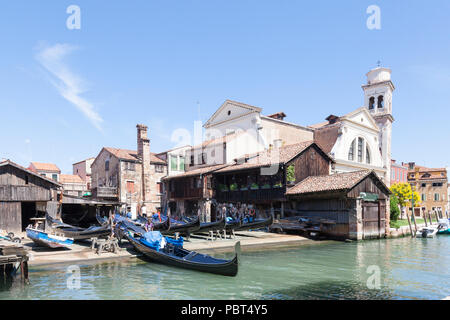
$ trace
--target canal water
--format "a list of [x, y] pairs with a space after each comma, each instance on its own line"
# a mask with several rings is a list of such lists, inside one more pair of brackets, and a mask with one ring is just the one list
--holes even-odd
[[[450, 236], [439, 236], [434, 239], [415, 239], [407, 238], [346, 243], [340, 242], [328, 242], [308, 244], [294, 248], [290, 247], [242, 253], [238, 276], [231, 278], [164, 266], [135, 259], [118, 262], [87, 265], [79, 265], [80, 281], [76, 281], [67, 266], [60, 266], [30, 269], [30, 285], [26, 286], [16, 282], [10, 287], [0, 289], [0, 299], [441, 299], [450, 295]], [[216, 254], [215, 256], [229, 258], [231, 254]]]

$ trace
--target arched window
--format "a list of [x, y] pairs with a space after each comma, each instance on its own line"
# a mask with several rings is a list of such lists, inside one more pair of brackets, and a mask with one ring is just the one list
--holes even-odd
[[354, 139], [351, 144], [350, 147], [348, 154], [348, 160], [353, 161], [354, 159], [354, 151], [355, 147], [356, 139]]
[[369, 102], [369, 110], [374, 109], [375, 99], [374, 97], [370, 97]]
[[366, 163], [369, 164], [371, 163], [371, 160], [369, 148], [366, 142]]
[[378, 108], [384, 108], [384, 97], [381, 95], [379, 95], [377, 100]]
[[363, 160], [363, 138], [358, 138], [358, 162], [362, 162]]

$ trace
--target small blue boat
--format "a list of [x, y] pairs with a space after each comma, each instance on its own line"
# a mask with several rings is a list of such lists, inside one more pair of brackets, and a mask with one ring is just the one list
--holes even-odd
[[66, 248], [70, 247], [73, 243], [74, 239], [60, 236], [54, 235], [49, 234], [41, 230], [34, 228], [30, 226], [26, 228], [27, 237], [37, 244], [51, 248]]

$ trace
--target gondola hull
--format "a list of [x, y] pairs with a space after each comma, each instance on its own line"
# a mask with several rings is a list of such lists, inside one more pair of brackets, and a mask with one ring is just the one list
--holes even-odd
[[258, 220], [246, 223], [243, 223], [237, 228], [233, 230], [237, 231], [242, 231], [252, 229], [258, 229], [266, 227], [272, 225], [273, 221], [273, 217], [272, 214], [269, 218], [262, 220]]
[[[161, 222], [153, 220], [152, 219], [153, 225], [153, 230], [162, 232], [168, 230], [170, 225], [170, 222], [168, 217], [167, 216], [164, 220], [163, 218]], [[146, 224], [148, 220], [144, 217], [140, 216], [137, 219], [138, 224], [139, 224], [143, 226]]]
[[237, 230], [241, 225], [242, 224], [241, 220], [235, 220], [231, 222], [226, 222], [224, 230], [225, 229], [227, 231], [233, 230]]
[[73, 239], [53, 235], [49, 235], [48, 233], [28, 227], [26, 230], [27, 237], [40, 246], [43, 246], [51, 248], [66, 248], [70, 247], [73, 243]]
[[200, 228], [200, 221], [198, 217], [196, 217], [193, 221], [186, 223], [181, 223], [173, 224], [168, 218], [170, 226], [167, 230], [160, 230], [163, 235], [172, 235], [178, 232], [178, 233], [183, 234], [191, 234], [199, 230]]
[[59, 221], [52, 218], [48, 215], [46, 215], [47, 223], [53, 230], [55, 234], [65, 237], [72, 238], [75, 240], [84, 240], [94, 238], [105, 238], [111, 234], [111, 229], [109, 225], [105, 224], [101, 226], [95, 226], [87, 228], [81, 228], [65, 224]]
[[196, 231], [193, 233], [203, 233], [211, 231], [220, 230], [226, 229], [225, 228], [226, 224], [226, 220], [225, 219], [221, 219], [221, 220], [213, 222], [207, 223], [202, 223], [200, 224], [200, 228]]
[[161, 251], [157, 251], [144, 245], [133, 237], [124, 232], [125, 238], [132, 244], [135, 249], [145, 255], [149, 259], [154, 262], [181, 268], [216, 274], [227, 276], [236, 276], [238, 271], [238, 259], [237, 255], [231, 260], [215, 259], [211, 257], [199, 254], [194, 252], [195, 260], [184, 259]]

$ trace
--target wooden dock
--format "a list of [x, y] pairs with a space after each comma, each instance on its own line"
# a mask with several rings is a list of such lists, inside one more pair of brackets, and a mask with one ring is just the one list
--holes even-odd
[[14, 278], [20, 268], [21, 274], [21, 279], [27, 283], [28, 283], [28, 253], [24, 248], [22, 244], [12, 242], [4, 240], [0, 240], [0, 282], [10, 281]]

